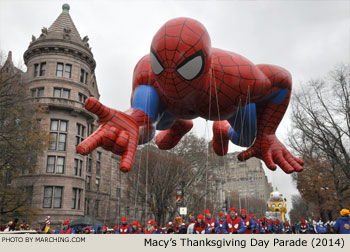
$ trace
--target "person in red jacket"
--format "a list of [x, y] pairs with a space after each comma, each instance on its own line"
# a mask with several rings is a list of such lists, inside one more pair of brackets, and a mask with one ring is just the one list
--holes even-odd
[[90, 226], [86, 226], [83, 231], [83, 234], [90, 234], [91, 230], [90, 231]]
[[141, 233], [141, 229], [140, 231], [138, 221], [134, 221], [132, 224], [132, 227], [131, 234], [139, 234]]
[[227, 224], [227, 230], [229, 234], [240, 234], [244, 232], [245, 228], [243, 221], [238, 215], [237, 217], [237, 211], [234, 207], [230, 209], [230, 214], [226, 216], [228, 217], [226, 218]]
[[246, 234], [252, 234], [252, 229], [256, 227], [255, 226], [251, 217], [250, 214], [247, 213], [245, 209], [241, 209], [241, 213], [240, 216], [242, 219], [244, 223], [245, 227], [245, 229], [243, 233]]
[[60, 232], [60, 234], [71, 234], [72, 232], [71, 228], [69, 228], [69, 220], [67, 220], [63, 222], [63, 228]]
[[290, 234], [291, 232], [290, 226], [288, 220], [286, 220], [284, 224], [284, 231], [286, 234]]
[[120, 234], [127, 234], [131, 233], [131, 225], [127, 223], [127, 218], [124, 216], [122, 219], [122, 223], [117, 230], [119, 230], [115, 233]]
[[102, 229], [102, 234], [110, 234], [110, 232], [108, 232], [108, 226], [106, 225], [104, 225]]
[[198, 214], [197, 220], [194, 226], [193, 231], [194, 234], [207, 234], [209, 233], [208, 226], [205, 222], [204, 219], [204, 217], [201, 213], [199, 216]]
[[149, 220], [146, 224], [146, 228], [144, 228], [144, 234], [156, 234], [156, 231], [154, 227], [154, 222], [153, 220]]
[[269, 234], [271, 231], [271, 226], [269, 224], [269, 220], [265, 217], [260, 220], [261, 229], [261, 233]]
[[211, 213], [210, 213], [209, 209], [205, 209], [205, 213], [206, 219], [205, 217], [205, 222], [208, 226], [209, 233], [212, 234], [216, 234], [216, 231], [215, 230], [218, 224], [217, 225], [217, 221], [215, 217], [212, 217]]

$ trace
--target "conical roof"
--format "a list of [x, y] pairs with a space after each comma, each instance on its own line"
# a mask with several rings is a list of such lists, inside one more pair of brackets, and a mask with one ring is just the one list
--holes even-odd
[[62, 12], [56, 19], [49, 28], [44, 27], [42, 28], [40, 36], [37, 38], [33, 35], [29, 46], [27, 50], [24, 54], [24, 58], [25, 64], [34, 56], [42, 53], [59, 53], [70, 54], [74, 57], [79, 57], [79, 59], [85, 61], [91, 68], [92, 73], [96, 67], [96, 63], [93, 57], [90, 46], [88, 42], [89, 40], [88, 36], [81, 38], [79, 33], [69, 13], [70, 7], [67, 3], [62, 6]]
[[68, 4], [64, 4], [62, 7], [62, 12], [57, 18], [51, 26], [49, 27], [48, 32], [49, 33], [51, 32], [64, 33], [68, 34], [71, 38], [73, 40], [76, 42], [80, 42], [82, 41], [79, 33], [76, 27], [75, 26], [73, 21], [69, 13], [70, 6]]

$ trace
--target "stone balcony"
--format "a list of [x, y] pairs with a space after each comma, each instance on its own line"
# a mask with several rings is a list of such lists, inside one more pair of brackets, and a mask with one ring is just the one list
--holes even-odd
[[96, 119], [94, 115], [85, 109], [84, 104], [78, 101], [73, 100], [64, 98], [52, 97], [36, 97], [34, 98], [30, 98], [33, 102], [39, 105], [44, 107], [48, 107], [48, 109], [58, 110], [62, 110], [70, 112], [71, 115], [75, 116], [79, 116], [79, 115], [83, 116], [87, 118], [87, 120], [92, 120]]

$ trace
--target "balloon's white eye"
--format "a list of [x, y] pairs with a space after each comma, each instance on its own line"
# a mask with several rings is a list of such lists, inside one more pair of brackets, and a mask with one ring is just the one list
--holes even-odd
[[177, 71], [184, 79], [188, 80], [192, 80], [199, 76], [202, 71], [204, 67], [203, 55], [202, 51], [199, 51], [189, 58], [187, 59], [178, 66]]
[[150, 55], [150, 60], [152, 69], [155, 75], [159, 75], [164, 69], [163, 67], [157, 58], [151, 50]]

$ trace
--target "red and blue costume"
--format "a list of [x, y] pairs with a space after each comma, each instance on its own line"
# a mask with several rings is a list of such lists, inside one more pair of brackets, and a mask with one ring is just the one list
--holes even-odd
[[292, 233], [291, 232], [290, 225], [288, 221], [286, 220], [284, 224], [283, 223], [284, 227], [284, 232], [288, 234]]
[[210, 213], [209, 209], [205, 209], [205, 216], [206, 214], [205, 223], [207, 224], [208, 228], [210, 234], [216, 234], [216, 228], [219, 224], [216, 218], [210, 215], [212, 214]]
[[[204, 221], [204, 217], [201, 213], [197, 218], [197, 222], [196, 220], [194, 227], [193, 228], [193, 234], [209, 234], [210, 232], [208, 228], [208, 226]], [[199, 219], [201, 220], [200, 222], [198, 221]]]
[[116, 234], [130, 234], [132, 231], [132, 227], [131, 225], [127, 223], [127, 218], [124, 216], [122, 219], [122, 224], [120, 224], [116, 232]]
[[160, 131], [156, 138], [156, 143], [160, 149], [168, 150], [174, 147], [180, 140], [193, 126], [192, 119], [199, 117], [209, 120], [215, 121], [213, 127], [213, 149], [219, 155], [225, 155], [228, 150], [228, 140], [237, 145], [249, 148], [237, 157], [242, 161], [254, 156], [263, 160], [270, 169], [275, 170], [278, 164], [287, 173], [302, 171], [303, 161], [293, 156], [276, 137], [275, 132], [286, 111], [290, 98], [292, 87], [291, 74], [280, 66], [264, 64], [255, 65], [247, 59], [238, 54], [211, 47], [211, 42], [208, 32], [202, 24], [195, 20], [188, 18], [177, 18], [169, 21], [162, 26], [153, 38], [149, 54], [145, 55], [137, 64], [134, 70], [131, 100], [131, 108], [125, 112], [121, 112], [102, 105], [97, 99], [92, 97], [88, 98], [85, 104], [85, 108], [99, 117], [100, 127], [84, 141], [78, 145], [77, 149], [81, 154], [86, 155], [99, 146], [114, 153], [122, 156], [120, 168], [125, 173], [131, 168], [138, 144], [146, 143], [152, 139], [156, 130]]
[[217, 220], [217, 225], [215, 231], [216, 233], [221, 234], [228, 234], [227, 227], [227, 220], [226, 222], [225, 214], [222, 212], [220, 212], [219, 217]]
[[245, 209], [242, 209], [241, 212], [241, 216], [240, 216], [243, 221], [243, 222], [245, 226], [244, 234], [252, 234], [253, 230], [255, 227], [255, 222], [253, 222], [253, 220], [250, 214], [247, 214]]
[[230, 213], [235, 212], [232, 215], [228, 214], [226, 220], [227, 228], [227, 232], [230, 234], [242, 234], [245, 230], [245, 226], [242, 218], [236, 215], [235, 213], [237, 212], [236, 208], [231, 208], [230, 211]]
[[70, 227], [69, 226], [69, 221], [67, 220], [63, 222], [64, 227], [61, 231], [60, 229], [60, 234], [72, 234], [74, 233]]

